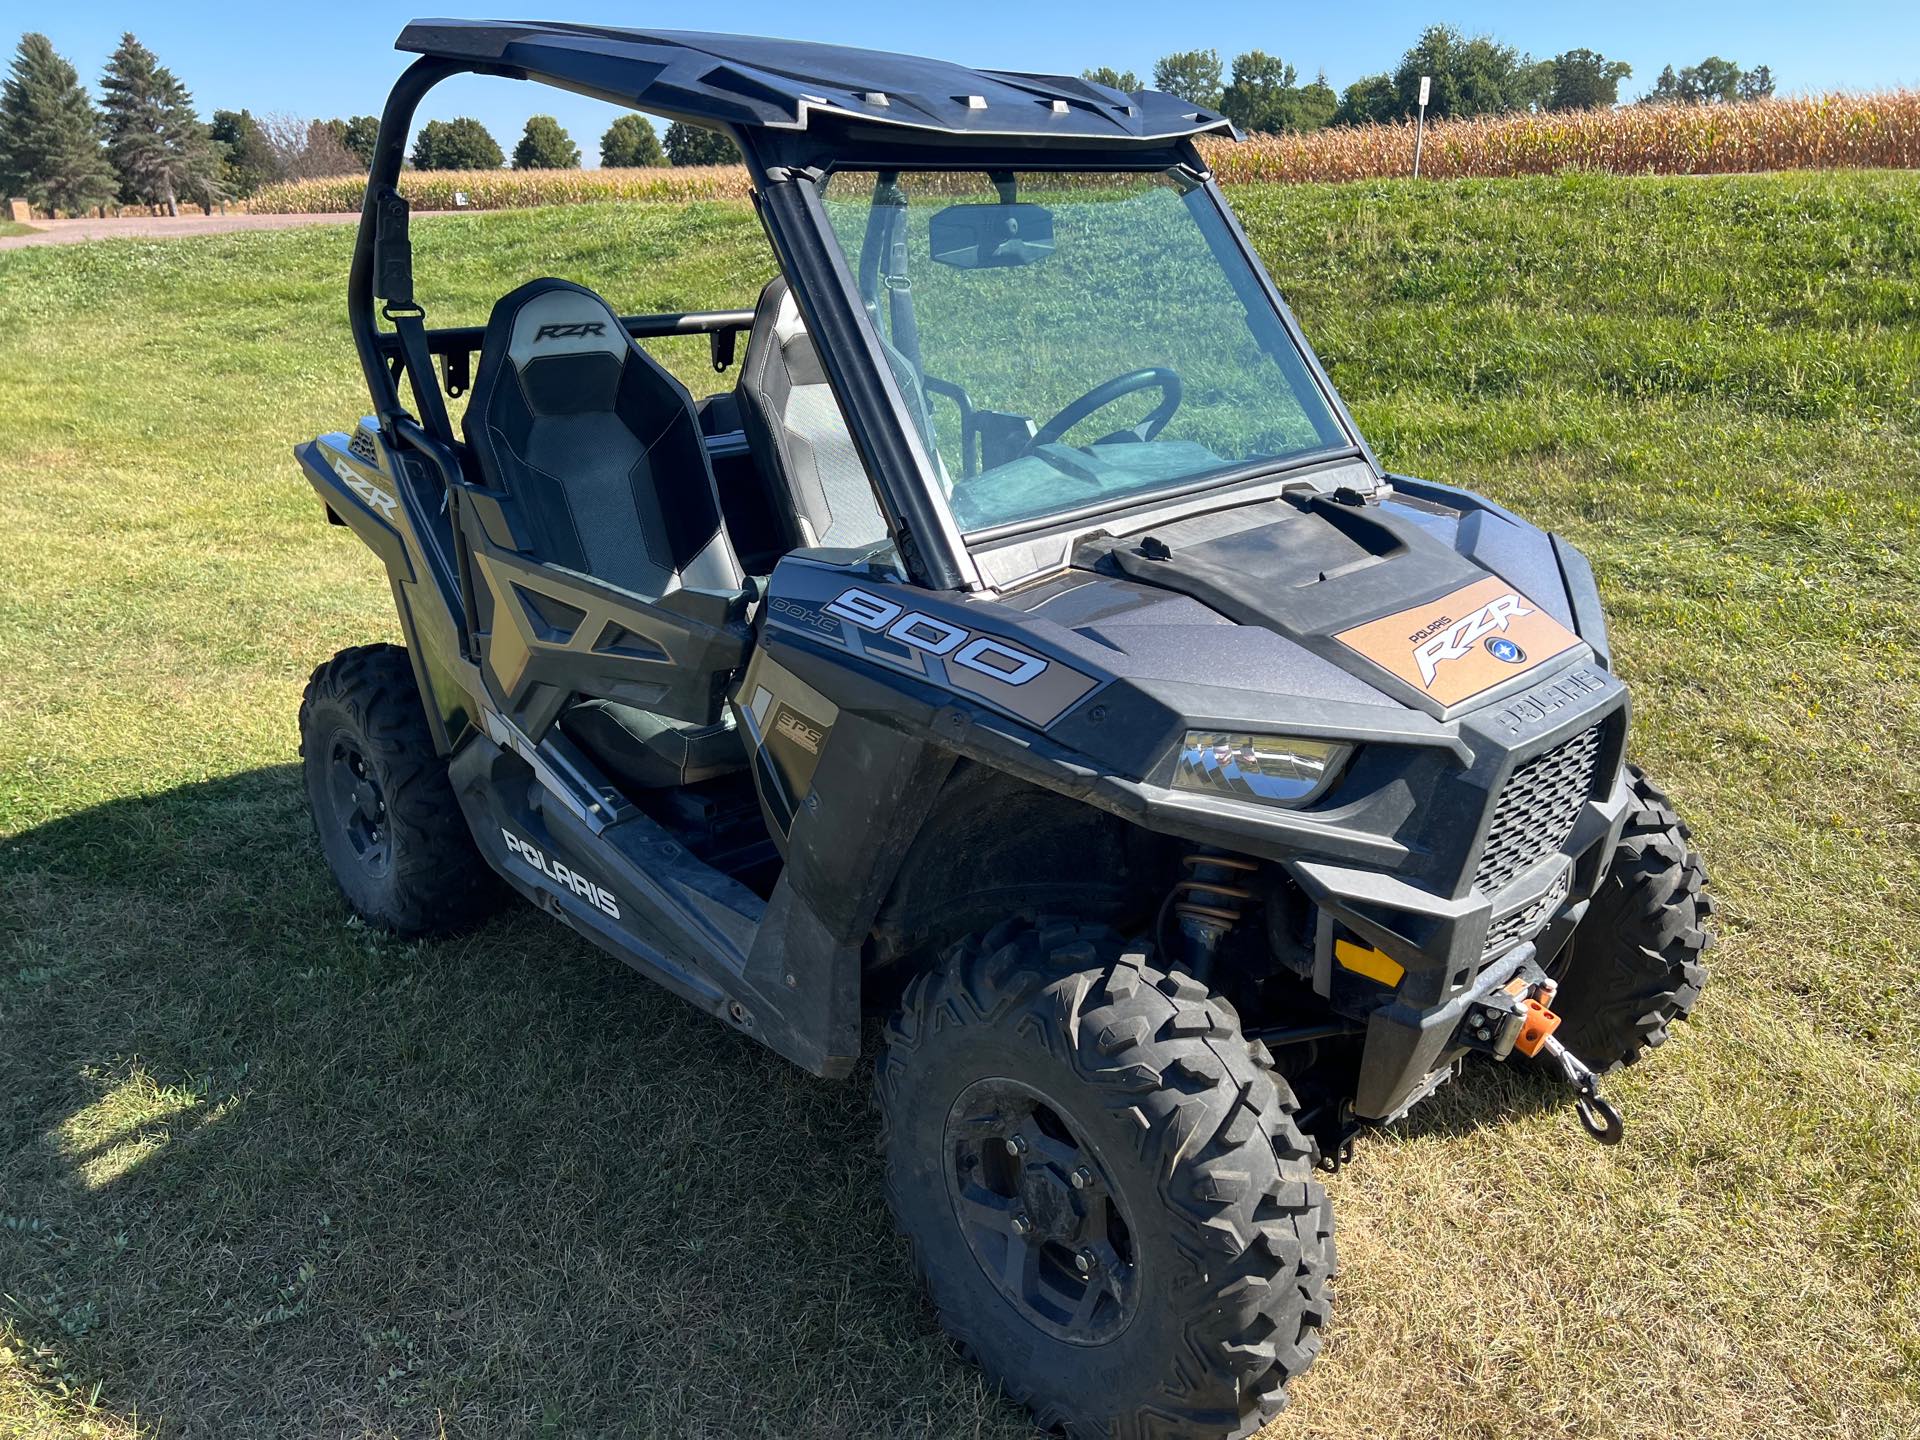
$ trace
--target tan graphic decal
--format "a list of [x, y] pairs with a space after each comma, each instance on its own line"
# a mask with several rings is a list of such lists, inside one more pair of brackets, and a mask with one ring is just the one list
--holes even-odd
[[1340, 632], [1336, 638], [1361, 655], [1429, 695], [1444, 706], [1451, 706], [1526, 672], [1580, 644], [1578, 637], [1505, 581], [1490, 576], [1442, 598]]
[[791, 711], [783, 708], [775, 723], [776, 731], [785, 736], [810, 754], [818, 755], [823, 732], [819, 727], [809, 723]]

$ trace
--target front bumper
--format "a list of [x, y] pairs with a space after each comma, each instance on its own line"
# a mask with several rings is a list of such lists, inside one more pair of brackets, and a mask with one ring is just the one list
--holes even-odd
[[[1464, 1049], [1453, 1042], [1462, 1017], [1478, 1000], [1505, 985], [1519, 972], [1557, 956], [1598, 890], [1632, 800], [1617, 758], [1595, 780], [1594, 791], [1581, 805], [1563, 842], [1490, 894], [1473, 884], [1456, 897], [1443, 897], [1388, 874], [1305, 859], [1290, 868], [1318, 907], [1313, 982], [1339, 1012], [1365, 1018], [1365, 1037], [1353, 1105], [1357, 1117], [1384, 1122], [1398, 1117], [1445, 1078]], [[1336, 963], [1336, 944], [1344, 938], [1379, 949], [1405, 970], [1387, 995], [1378, 982], [1351, 974]]]
[[[1504, 892], [1491, 903], [1477, 899], [1444, 927], [1446, 943], [1430, 945], [1417, 968], [1410, 968], [1390, 1000], [1369, 1011], [1353, 1109], [1360, 1118], [1383, 1121], [1397, 1118], [1444, 1080], [1465, 1048], [1453, 1043], [1463, 1016], [1478, 1001], [1507, 984], [1515, 975], [1557, 954], [1587, 910], [1625, 818], [1631, 795], [1624, 783], [1617, 781], [1607, 799], [1588, 803], [1564, 852], [1545, 861], [1512, 889], [1526, 892], [1517, 900]], [[1321, 944], [1328, 954], [1323, 979], [1332, 989], [1331, 936], [1339, 914], [1373, 908], [1364, 896], [1371, 892], [1358, 875], [1316, 867], [1317, 878], [1326, 885]], [[1546, 919], [1530, 921], [1526, 937], [1503, 943], [1497, 933], [1502, 920], [1531, 913], [1543, 913]], [[1335, 888], [1345, 881], [1352, 884], [1343, 894]]]
[[[1517, 697], [1440, 725], [1418, 746], [1362, 736], [1353, 766], [1326, 806], [1290, 811], [1153, 790], [1147, 796], [1147, 824], [1281, 864], [1316, 908], [1310, 979], [1335, 1012], [1366, 1027], [1353, 1112], [1366, 1120], [1393, 1120], [1445, 1078], [1462, 1050], [1452, 1040], [1467, 1009], [1536, 959], [1556, 956], [1600, 883], [1631, 801], [1622, 776], [1628, 703], [1625, 686], [1590, 659], [1578, 659]], [[1344, 969], [1335, 958], [1341, 941], [1381, 952], [1402, 974], [1391, 984]], [[1210, 810], [1205, 827], [1192, 824], [1202, 804]]]

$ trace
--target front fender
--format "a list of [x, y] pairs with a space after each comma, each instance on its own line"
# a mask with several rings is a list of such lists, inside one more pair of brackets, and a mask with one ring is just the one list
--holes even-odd
[[406, 523], [396, 484], [384, 468], [353, 453], [348, 435], [332, 431], [295, 447], [293, 454], [326, 507], [330, 520], [350, 528], [381, 560], [396, 582], [411, 584], [416, 578], [402, 526]]

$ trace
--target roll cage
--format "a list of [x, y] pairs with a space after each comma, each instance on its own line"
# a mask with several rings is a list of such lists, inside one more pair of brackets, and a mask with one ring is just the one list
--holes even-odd
[[[418, 20], [401, 33], [397, 48], [422, 52], [392, 87], [381, 117], [350, 270], [348, 316], [377, 417], [390, 442], [427, 460], [454, 495], [469, 470], [444, 402], [468, 388], [483, 327], [428, 328], [414, 293], [408, 205], [397, 188], [414, 114], [428, 90], [462, 72], [542, 82], [724, 131], [738, 144], [748, 168], [757, 212], [796, 300], [876, 494], [907, 579], [926, 588], [964, 591], [985, 585], [944, 497], [935, 466], [899, 389], [863, 291], [836, 244], [818, 187], [833, 170], [1184, 171], [1217, 209], [1259, 292], [1242, 295], [1246, 305], [1272, 305], [1351, 444], [1345, 454], [1380, 469], [1226, 203], [1193, 140], [1201, 133], [1233, 131], [1223, 118], [1156, 91], [1128, 95], [1083, 80], [964, 69], [941, 62], [795, 42], [576, 26]], [[727, 368], [751, 310], [622, 316], [635, 339], [705, 334], [717, 369]], [[1187, 487], [1204, 492], [1250, 477], [1230, 472]], [[413, 391], [416, 415], [400, 399], [403, 374]]]

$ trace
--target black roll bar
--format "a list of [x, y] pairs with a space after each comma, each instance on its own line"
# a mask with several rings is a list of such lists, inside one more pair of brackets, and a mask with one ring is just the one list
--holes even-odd
[[[394, 277], [375, 273], [381, 263], [396, 264], [410, 281], [406, 242], [401, 239], [400, 254], [380, 254], [381, 203], [404, 207], [393, 195], [404, 162], [405, 146], [419, 101], [432, 87], [452, 75], [471, 72], [526, 79], [520, 71], [423, 57], [411, 64], [396, 83], [383, 108], [353, 253], [349, 282], [349, 320], [379, 420], [391, 430], [396, 421], [410, 417], [400, 398], [397, 380], [405, 370], [405, 342], [396, 331], [381, 330], [376, 317], [376, 291], [391, 296]], [[734, 360], [736, 334], [751, 328], [753, 311], [734, 311], [651, 314], [623, 317], [622, 322], [636, 339], [701, 334], [709, 336], [714, 370], [723, 372]], [[481, 348], [485, 327], [446, 327], [417, 331], [427, 355], [441, 357], [447, 393], [458, 396], [469, 384], [472, 354]], [[423, 384], [433, 383], [432, 377], [415, 377]]]
[[[889, 363], [860, 312], [857, 288], [842, 259], [818, 238], [832, 231], [809, 172], [771, 171], [758, 141], [779, 155], [782, 141], [750, 126], [724, 126], [745, 154], [761, 219], [804, 314], [869, 474], [896, 480], [875, 485], [911, 579], [936, 589], [965, 589], [978, 582], [958, 531], [927, 490], [930, 478], [907, 435], [914, 422], [880, 376]], [[474, 73], [527, 81], [529, 72], [515, 66], [423, 55], [396, 80], [381, 115], [349, 273], [349, 323], [377, 417], [387, 436], [404, 447], [426, 441], [437, 458], [454, 456], [401, 402], [398, 381], [405, 372], [417, 387], [432, 386], [432, 404], [465, 388], [471, 356], [484, 339], [481, 326], [426, 330], [411, 295], [410, 256], [401, 213], [389, 222], [388, 244], [381, 245], [380, 212], [393, 207], [415, 110], [427, 91], [454, 74]], [[751, 326], [751, 311], [628, 317], [624, 322], [634, 335], [709, 334], [716, 368], [731, 357], [734, 336]], [[381, 330], [375, 302], [384, 296], [395, 332]], [[436, 354], [447, 383], [432, 374]]]
[[[620, 321], [634, 338], [660, 338], [681, 335], [717, 335], [736, 334], [751, 328], [754, 312], [749, 310], [714, 312], [672, 312], [624, 316]], [[429, 328], [425, 333], [427, 350], [433, 355], [470, 354], [480, 349], [484, 338], [485, 326]], [[391, 332], [376, 331], [376, 342], [383, 356], [389, 357], [400, 352], [401, 346], [398, 336]]]
[[[752, 328], [753, 310], [714, 312], [669, 312], [621, 317], [621, 323], [635, 339], [706, 335], [714, 372], [723, 374], [735, 361], [737, 335]], [[422, 332], [422, 346], [427, 356], [440, 358], [441, 384], [448, 398], [458, 398], [472, 388], [473, 355], [483, 347], [485, 326], [430, 328]], [[375, 330], [375, 342], [387, 363], [389, 377], [396, 383], [405, 366], [406, 346], [399, 333]]]
[[[409, 66], [391, 90], [381, 116], [350, 268], [348, 312], [356, 347], [378, 417], [390, 434], [396, 421], [410, 416], [400, 401], [397, 386], [387, 364], [387, 345], [376, 320], [374, 288], [375, 250], [380, 196], [399, 180], [414, 113], [421, 98], [438, 82], [476, 67], [424, 56]], [[512, 75], [511, 71], [496, 69], [493, 73]]]

